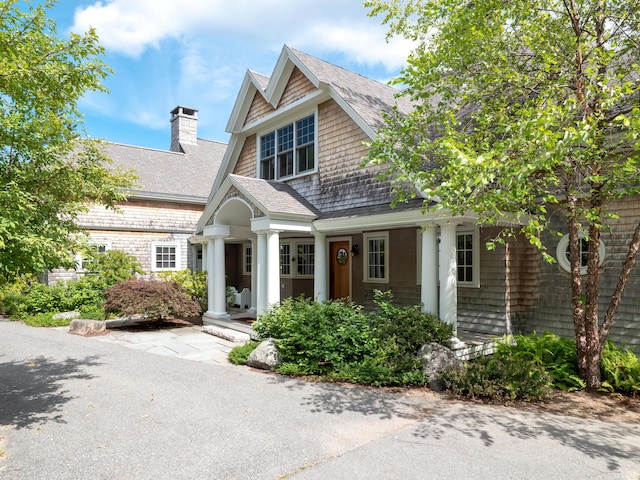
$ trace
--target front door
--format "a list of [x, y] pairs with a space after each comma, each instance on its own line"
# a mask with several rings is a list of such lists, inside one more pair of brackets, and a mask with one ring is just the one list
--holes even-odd
[[338, 241], [336, 242], [330, 242], [330, 289], [329, 294], [331, 299], [350, 298], [350, 268], [349, 245], [349, 241]]

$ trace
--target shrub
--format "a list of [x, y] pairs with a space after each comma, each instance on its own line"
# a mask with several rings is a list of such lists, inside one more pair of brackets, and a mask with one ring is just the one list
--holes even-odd
[[304, 297], [286, 299], [278, 305], [272, 307], [255, 322], [253, 328], [261, 338], [275, 338], [283, 359], [284, 368], [290, 373], [303, 374], [325, 374], [338, 370], [345, 365], [360, 361], [367, 355], [373, 353], [376, 344], [372, 338], [366, 317], [361, 311], [361, 307], [341, 301], [328, 301], [320, 303]]
[[445, 388], [458, 395], [470, 398], [486, 398], [497, 401], [521, 399], [529, 401], [542, 400], [548, 397], [552, 387], [552, 379], [537, 359], [520, 356], [516, 357], [510, 354], [493, 357], [481, 357], [467, 364], [463, 370], [452, 370], [444, 372], [441, 377]]
[[157, 275], [160, 279], [178, 284], [184, 291], [191, 298], [199, 303], [203, 311], [207, 311], [207, 273], [200, 271], [192, 271], [188, 269], [184, 269], [179, 271], [175, 271], [159, 272]]
[[199, 315], [201, 311], [200, 304], [188, 297], [178, 285], [172, 282], [158, 281], [151, 281], [139, 279], [132, 279], [115, 284], [104, 292], [105, 298], [104, 309], [106, 314], [112, 313], [122, 315], [142, 315], [152, 320], [160, 320], [170, 316], [187, 318]]
[[553, 377], [553, 387], [568, 391], [582, 390], [585, 386], [584, 382], [577, 374], [577, 360], [574, 340], [549, 333], [538, 335], [534, 333], [530, 335], [519, 335], [514, 338], [514, 342], [502, 342], [497, 345], [496, 356], [510, 356], [514, 358], [535, 359]]
[[607, 341], [604, 348], [601, 361], [602, 365], [602, 389], [605, 391], [625, 393], [636, 393], [640, 391], [640, 359], [631, 350], [617, 347], [612, 341]]
[[237, 365], [245, 365], [247, 361], [250, 354], [256, 349], [260, 342], [254, 341], [250, 341], [246, 343], [246, 344], [234, 347], [229, 353], [228, 357], [231, 362]]
[[24, 316], [21, 320], [26, 324], [30, 326], [37, 327], [49, 327], [68, 326], [72, 320], [68, 319], [53, 319], [54, 313], [49, 312], [47, 313], [40, 313], [33, 315], [28, 315]]
[[104, 252], [96, 252], [92, 254], [89, 261], [85, 262], [85, 266], [88, 270], [86, 274], [86, 278], [91, 278], [98, 289], [102, 291], [120, 282], [134, 278], [138, 274], [144, 273], [136, 257], [127, 253], [117, 250], [108, 250]]

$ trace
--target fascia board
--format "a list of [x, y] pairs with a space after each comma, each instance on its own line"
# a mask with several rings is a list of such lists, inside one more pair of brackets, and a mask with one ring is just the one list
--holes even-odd
[[228, 173], [234, 168], [239, 154], [239, 151], [242, 145], [239, 141], [240, 138], [245, 138], [233, 133], [231, 137], [219, 169], [213, 183], [211, 191], [208, 198], [207, 203], [210, 203], [216, 192], [220, 189], [222, 184], [227, 177]]
[[203, 230], [208, 219], [209, 219], [228, 191], [232, 184], [232, 179], [226, 175], [224, 180], [218, 189], [212, 191], [212, 195], [207, 203], [203, 212], [200, 218], [197, 223], [197, 233]]
[[277, 107], [294, 67], [298, 67], [312, 84], [318, 88], [320, 81], [293, 53], [285, 44], [279, 57], [271, 77], [271, 80], [265, 91], [265, 95], [268, 102], [275, 108]]
[[255, 81], [250, 71], [247, 71], [244, 78], [225, 129], [225, 131], [232, 134], [241, 128], [249, 109], [255, 93], [261, 90]]
[[[317, 220], [313, 222], [314, 230], [321, 233], [373, 230], [382, 230], [395, 227], [410, 225], [418, 226], [427, 223], [430, 219], [430, 214], [423, 214], [421, 210], [408, 210], [410, 211], [396, 212], [358, 217], [346, 217]], [[438, 219], [441, 214], [437, 215]], [[436, 218], [436, 214], [432, 217]]]
[[376, 131], [357, 113], [349, 103], [345, 101], [343, 97], [338, 94], [334, 88], [330, 85], [327, 86], [331, 96], [334, 100], [347, 114], [365, 133], [373, 141], [376, 137]]
[[311, 221], [289, 220], [266, 217], [259, 217], [261, 218], [252, 219], [251, 224], [251, 232], [272, 231], [281, 231], [305, 233], [312, 233], [312, 225]]

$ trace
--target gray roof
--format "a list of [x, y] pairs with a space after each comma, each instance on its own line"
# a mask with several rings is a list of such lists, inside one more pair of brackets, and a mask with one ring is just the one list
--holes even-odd
[[133, 196], [144, 198], [162, 199], [185, 202], [206, 203], [210, 190], [223, 158], [227, 143], [198, 139], [198, 145], [181, 145], [185, 153], [153, 149], [114, 143], [105, 143], [103, 152], [113, 160], [113, 166], [120, 166], [126, 169], [134, 170], [138, 178], [136, 187], [133, 192]]
[[319, 212], [295, 190], [286, 183], [241, 176], [233, 174], [229, 174], [229, 178], [233, 181], [238, 188], [247, 194], [264, 208], [266, 213], [271, 215], [276, 214], [316, 217]]
[[375, 131], [385, 125], [381, 111], [390, 111], [395, 104], [402, 113], [408, 113], [413, 108], [410, 100], [405, 96], [398, 97], [399, 90], [391, 86], [366, 77], [312, 56], [287, 46], [290, 52], [296, 57], [322, 82], [331, 85], [339, 96], [351, 106], [358, 115]]

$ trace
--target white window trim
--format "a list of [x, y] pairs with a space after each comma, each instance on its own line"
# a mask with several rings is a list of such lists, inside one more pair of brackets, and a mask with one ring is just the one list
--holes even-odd
[[[280, 242], [278, 252], [279, 257], [279, 261], [280, 277], [285, 278], [290, 278], [293, 276], [292, 272], [294, 271], [292, 257], [293, 259], [293, 243], [289, 241], [283, 241], [285, 242]], [[282, 266], [280, 254], [280, 249], [285, 245], [289, 245], [289, 273], [287, 274], [282, 273]]]
[[[556, 259], [561, 268], [567, 272], [571, 272], [571, 266], [570, 262], [566, 257], [566, 252], [569, 245], [569, 235], [565, 233], [558, 243], [556, 250]], [[603, 242], [600, 238], [599, 265], [600, 267], [605, 260], [606, 250]], [[587, 266], [580, 266], [580, 275], [587, 275]], [[579, 232], [579, 241], [585, 237], [584, 232]]]
[[316, 107], [313, 110], [296, 116], [292, 119], [288, 116], [286, 121], [282, 121], [273, 128], [259, 130], [256, 136], [256, 178], [261, 178], [260, 172], [261, 166], [261, 143], [262, 137], [274, 131], [277, 143], [277, 130], [290, 124], [294, 124], [298, 121], [314, 115], [314, 168], [300, 173], [296, 173], [297, 165], [297, 159], [295, 155], [297, 150], [295, 142], [295, 127], [294, 130], [294, 174], [283, 177], [278, 177], [277, 152], [277, 144], [274, 160], [274, 181], [285, 181], [310, 175], [318, 172], [318, 112]]
[[[363, 282], [368, 283], [389, 284], [390, 247], [389, 240], [389, 231], [383, 232], [367, 232], [363, 233]], [[385, 248], [384, 255], [384, 278], [373, 278], [369, 277], [369, 240], [373, 240], [375, 239], [384, 239]]]
[[[463, 281], [457, 280], [457, 286], [471, 288], [480, 288], [480, 252], [479, 229], [476, 225], [472, 227], [459, 227], [456, 231], [456, 256], [457, 254], [457, 245], [458, 235], [465, 235], [472, 234], [472, 245], [473, 277], [472, 281]], [[456, 280], [457, 278], [457, 271], [456, 273]]]
[[[177, 271], [182, 269], [181, 254], [181, 246], [179, 242], [163, 241], [156, 241], [151, 244], [151, 272], [170, 271]], [[171, 268], [160, 268], [156, 267], [156, 247], [174, 247], [176, 252], [175, 267]]]
[[[245, 275], [250, 276], [252, 273], [251, 268], [252, 270], [252, 264], [254, 260], [254, 252], [251, 244], [243, 244], [242, 252], [243, 266], [243, 275]], [[247, 264], [247, 249], [251, 249], [251, 264]]]

